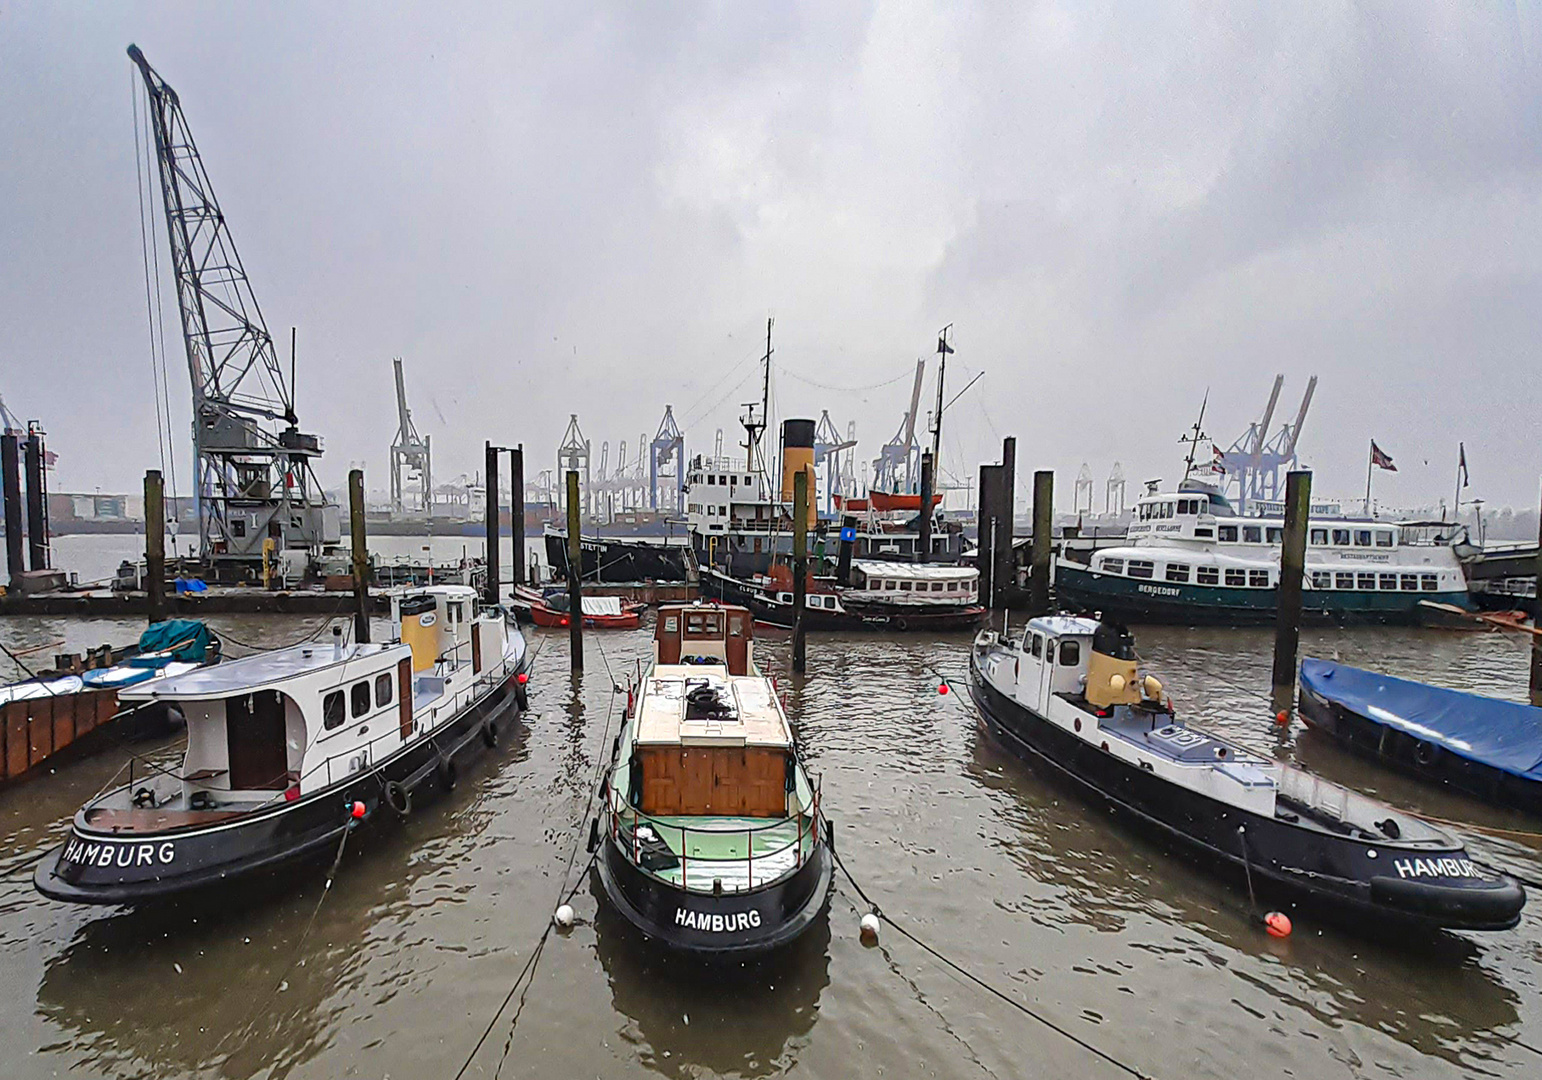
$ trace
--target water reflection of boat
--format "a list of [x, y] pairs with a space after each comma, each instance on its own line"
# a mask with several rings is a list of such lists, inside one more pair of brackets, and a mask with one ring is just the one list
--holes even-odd
[[[1077, 925], [1105, 935], [1113, 952], [1133, 943], [1154, 953], [1149, 979], [1161, 980], [1161, 957], [1196, 957], [1216, 979], [1239, 981], [1228, 990], [1195, 986], [1191, 992], [1224, 998], [1228, 992], [1246, 1009], [1261, 1009], [1268, 997], [1279, 1007], [1294, 1008], [1335, 1029], [1351, 1023], [1384, 1034], [1419, 1053], [1472, 1070], [1504, 1050], [1519, 1020], [1519, 995], [1504, 983], [1492, 953], [1465, 936], [1444, 934], [1413, 944], [1405, 936], [1386, 943], [1344, 934], [1329, 924], [1319, 933], [1295, 933], [1288, 943], [1288, 976], [1277, 961], [1282, 944], [1264, 935], [1229, 885], [1187, 861], [1170, 859], [1136, 833], [1110, 825], [1106, 815], [1034, 780], [1019, 758], [976, 725], [963, 772], [982, 788], [997, 794], [984, 834], [994, 849], [1022, 875], [1032, 919], [1058, 935]], [[998, 905], [1013, 912], [1013, 887], [1007, 875], [999, 875]], [[1139, 985], [1140, 969], [1126, 969], [1120, 981]]]
[[733, 967], [733, 992], [724, 994], [721, 965], [657, 946], [608, 905], [597, 871], [591, 874], [591, 887], [599, 902], [595, 922], [595, 949], [610, 986], [613, 1007], [637, 1025], [644, 1065], [667, 1075], [692, 1077], [703, 1074], [752, 1078], [784, 1074], [794, 1066], [796, 1052], [818, 1019], [821, 995], [830, 982], [829, 961], [830, 929], [827, 920], [819, 920], [789, 946]]

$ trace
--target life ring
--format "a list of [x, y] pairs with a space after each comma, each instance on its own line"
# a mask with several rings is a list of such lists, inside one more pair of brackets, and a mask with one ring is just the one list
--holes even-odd
[[497, 747], [498, 737], [496, 722], [492, 717], [484, 720], [481, 726], [481, 732], [482, 738], [486, 746], [490, 749]]
[[894, 624], [897, 630], [906, 631], [909, 629], [908, 621], [903, 617], [898, 617], [894, 620]]
[[1431, 766], [1439, 756], [1439, 748], [1428, 741], [1418, 740], [1415, 746], [1415, 760], [1422, 766]]
[[447, 791], [454, 789], [457, 778], [457, 770], [453, 759], [446, 757], [440, 757], [436, 766], [436, 771], [441, 787]]
[[405, 818], [410, 815], [412, 808], [411, 793], [401, 784], [394, 780], [385, 782], [383, 789], [383, 799], [387, 806], [400, 817]]

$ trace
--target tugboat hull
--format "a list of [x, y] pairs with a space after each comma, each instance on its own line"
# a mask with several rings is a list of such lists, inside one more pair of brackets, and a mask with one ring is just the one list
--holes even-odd
[[814, 846], [806, 862], [791, 875], [749, 891], [712, 895], [675, 887], [634, 865], [610, 837], [604, 838], [595, 866], [607, 898], [623, 916], [647, 937], [675, 950], [722, 958], [737, 958], [771, 951], [794, 940], [821, 916], [828, 902], [833, 880], [833, 858], [827, 841]]
[[980, 671], [978, 649], [971, 652], [970, 692], [990, 735], [1033, 764], [1043, 764], [1096, 801], [1104, 801], [1165, 838], [1177, 839], [1207, 862], [1241, 872], [1246, 865], [1256, 885], [1271, 884], [1341, 917], [1357, 929], [1374, 929], [1390, 922], [1430, 929], [1503, 930], [1517, 925], [1526, 894], [1513, 879], [1492, 875], [1475, 866], [1458, 844], [1439, 850], [1426, 845], [1415, 848], [1370, 836], [1330, 834], [1278, 816], [1268, 817], [1224, 803], [1136, 768], [1043, 718], [993, 687]]
[[[401, 792], [410, 810], [412, 792], [431, 779], [453, 776], [455, 762], [488, 746], [488, 724], [496, 728], [516, 706], [518, 673], [512, 671], [505, 680], [432, 736], [410, 744], [370, 769], [289, 803], [279, 793], [271, 809], [224, 815], [210, 811], [202, 822], [156, 830], [117, 831], [87, 824], [84, 811], [77, 814], [69, 839], [44, 857], [33, 874], [37, 891], [55, 900], [93, 904], [135, 904], [216, 885], [299, 859], [338, 842], [343, 832], [355, 822], [350, 813], [355, 801], [365, 804], [365, 821], [389, 806], [388, 788], [397, 799], [396, 812], [402, 813]], [[131, 812], [153, 816], [154, 808]]]

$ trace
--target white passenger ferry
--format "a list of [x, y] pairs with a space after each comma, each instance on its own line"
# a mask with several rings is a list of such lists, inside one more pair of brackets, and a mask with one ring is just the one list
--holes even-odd
[[[1282, 507], [1262, 507], [1273, 516], [1240, 516], [1216, 486], [1190, 479], [1176, 493], [1151, 493], [1139, 499], [1125, 545], [1097, 550], [1085, 566], [1061, 561], [1056, 569], [1056, 591], [1062, 606], [1105, 612], [1127, 621], [1238, 624], [1273, 621], [1276, 612], [1284, 524]], [[1313, 621], [1401, 623], [1423, 622], [1432, 609], [1420, 604], [1426, 600], [1472, 609], [1464, 574], [1453, 546], [1455, 526], [1448, 523], [1406, 523], [1345, 517], [1334, 503], [1311, 507], [1303, 598], [1303, 617]]]

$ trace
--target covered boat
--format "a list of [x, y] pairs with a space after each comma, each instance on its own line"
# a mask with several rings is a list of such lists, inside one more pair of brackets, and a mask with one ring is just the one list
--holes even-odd
[[[542, 591], [523, 586], [515, 589], [514, 600], [516, 606], [528, 612], [531, 619], [536, 625], [544, 627], [567, 627], [570, 620], [570, 598], [564, 589], [549, 589]], [[643, 605], [623, 601], [620, 597], [597, 596], [583, 596], [582, 600], [583, 624], [585, 628], [622, 629], [634, 629], [639, 626]]]
[[121, 691], [123, 700], [167, 703], [187, 717], [187, 748], [179, 769], [125, 767], [129, 776], [78, 810], [66, 841], [40, 860], [33, 879], [38, 890], [53, 899], [86, 903], [139, 903], [240, 877], [337, 844], [361, 805], [365, 818], [383, 804], [403, 816], [411, 812], [413, 793], [429, 779], [453, 787], [460, 756], [497, 743], [501, 725], [517, 705], [523, 709], [526, 649], [519, 632], [498, 608], [478, 611], [476, 592], [468, 586], [446, 585], [394, 594], [391, 603], [399, 640], [381, 644], [344, 644], [339, 627], [331, 644], [292, 646], [148, 682]]
[[609, 903], [648, 937], [676, 949], [714, 956], [746, 955], [775, 948], [797, 938], [824, 912], [833, 879], [828, 822], [821, 812], [819, 788], [806, 774], [785, 713], [771, 683], [754, 665], [751, 615], [745, 608], [698, 604], [663, 606], [656, 621], [654, 665], [629, 696], [628, 710], [603, 787], [600, 815], [591, 825], [591, 848], [598, 847], [597, 874]]
[[1400, 923], [1418, 928], [1505, 929], [1517, 924], [1526, 895], [1518, 882], [1475, 865], [1455, 837], [1419, 818], [1179, 722], [1157, 679], [1138, 671], [1132, 636], [1119, 625], [1057, 615], [1034, 619], [1011, 637], [983, 630], [971, 653], [971, 692], [988, 731], [1014, 751], [1073, 783], [1086, 794], [1213, 862], [1247, 875], [1255, 887], [1275, 887], [1365, 930]]
[[1358, 752], [1425, 779], [1448, 786], [1483, 800], [1542, 814], [1542, 708], [1419, 683], [1309, 657], [1301, 663], [1299, 704], [1303, 720]]

